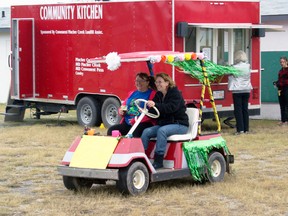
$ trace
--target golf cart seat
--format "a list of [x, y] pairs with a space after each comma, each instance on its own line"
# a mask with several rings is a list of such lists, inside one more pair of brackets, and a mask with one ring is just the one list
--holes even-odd
[[198, 130], [199, 116], [199, 110], [196, 108], [187, 108], [186, 111], [187, 114], [189, 119], [189, 126], [188, 130], [186, 134], [176, 134], [168, 137], [167, 140], [170, 141], [190, 141], [196, 138]]

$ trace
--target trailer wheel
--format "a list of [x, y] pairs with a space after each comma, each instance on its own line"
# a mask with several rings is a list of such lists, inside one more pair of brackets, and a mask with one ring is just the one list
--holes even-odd
[[209, 156], [208, 162], [209, 162], [211, 169], [211, 173], [207, 172], [207, 177], [210, 182], [218, 182], [223, 181], [226, 170], [226, 162], [222, 154], [218, 152], [212, 152]]
[[116, 183], [117, 188], [121, 193], [133, 195], [134, 196], [139, 195], [145, 193], [148, 188], [149, 184], [149, 173], [147, 168], [143, 163], [139, 162], [134, 162], [129, 166], [123, 169], [119, 170], [119, 179]]
[[86, 97], [83, 97], [79, 102], [77, 106], [77, 119], [79, 124], [85, 126], [99, 126], [101, 123], [101, 117], [100, 106], [97, 100], [96, 100], [92, 97], [88, 97], [90, 96]]
[[120, 106], [121, 105], [119, 101], [115, 98], [109, 97], [104, 102], [102, 106], [101, 115], [103, 123], [106, 128], [108, 128], [114, 125], [119, 123], [121, 118], [118, 114], [118, 109]]

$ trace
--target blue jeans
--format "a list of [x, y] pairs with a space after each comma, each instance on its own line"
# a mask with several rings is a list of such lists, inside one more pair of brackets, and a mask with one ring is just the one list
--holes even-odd
[[186, 134], [188, 130], [188, 127], [180, 124], [171, 124], [162, 126], [156, 125], [145, 129], [142, 134], [141, 139], [145, 150], [147, 150], [149, 144], [150, 138], [154, 138], [157, 137], [155, 153], [159, 155], [164, 155], [166, 150], [167, 141], [167, 137], [177, 134]]

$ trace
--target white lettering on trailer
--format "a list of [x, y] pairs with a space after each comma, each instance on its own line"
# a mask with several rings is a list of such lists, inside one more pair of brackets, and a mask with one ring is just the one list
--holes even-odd
[[102, 34], [104, 33], [100, 30], [95, 30], [94, 34]]
[[40, 30], [41, 35], [60, 35], [58, 34], [65, 35], [91, 35], [95, 34], [96, 35], [103, 34], [102, 30], [76, 30], [78, 31], [74, 30]]
[[[93, 63], [92, 66], [95, 67], [101, 67], [101, 64], [99, 63]], [[87, 59], [87, 61], [88, 61], [88, 60]]]
[[48, 31], [42, 30], [40, 31], [42, 35], [45, 34], [52, 34], [53, 33], [52, 30], [46, 30]]
[[41, 6], [40, 9], [40, 18], [43, 20], [65, 20], [74, 19], [74, 14], [75, 6], [67, 5], [69, 6]]
[[71, 5], [65, 5], [61, 6], [41, 6], [40, 9], [40, 16], [41, 20], [61, 20], [80, 19], [102, 19], [103, 17], [103, 6], [101, 5], [77, 5], [76, 14], [76, 16], [74, 15], [75, 11], [75, 6]]
[[104, 72], [104, 69], [100, 68], [96, 68], [97, 72]]
[[91, 67], [91, 63], [81, 63], [81, 66], [86, 67]]
[[83, 73], [88, 72], [98, 72], [103, 73], [104, 71], [103, 67], [102, 69], [100, 63], [91, 63], [89, 62], [89, 58], [81, 58], [75, 57], [75, 75], [80, 76], [84, 76], [85, 74]]
[[69, 32], [65, 30], [56, 30], [55, 33], [58, 34], [67, 34]]
[[103, 6], [101, 5], [78, 5], [77, 8], [77, 19], [102, 19], [103, 17]]
[[82, 67], [81, 70], [82, 71], [96, 72], [96, 68], [86, 68]]
[[87, 60], [83, 58], [75, 58], [75, 61], [80, 62], [85, 62]]
[[79, 76], [83, 76], [85, 74], [83, 72], [75, 71], [75, 75]]
[[77, 34], [77, 31], [73, 30], [68, 30], [68, 34]]

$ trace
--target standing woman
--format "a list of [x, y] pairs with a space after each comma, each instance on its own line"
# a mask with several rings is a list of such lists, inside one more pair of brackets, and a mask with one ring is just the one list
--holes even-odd
[[[135, 82], [136, 90], [129, 93], [128, 96], [118, 111], [118, 114], [123, 117], [120, 124], [114, 125], [109, 128], [106, 135], [112, 135], [112, 130], [119, 130], [122, 135], [126, 135], [132, 127], [135, 122], [135, 116], [139, 116], [141, 114], [134, 102], [137, 99], [141, 99], [150, 100], [154, 97], [156, 93], [155, 88], [154, 78], [143, 72], [139, 72], [136, 76]], [[155, 120], [145, 116], [140, 123], [133, 133], [133, 137], [141, 137], [142, 132], [145, 128], [153, 126], [155, 122]]]
[[250, 65], [247, 61], [247, 56], [245, 52], [239, 49], [234, 55], [234, 67], [239, 70], [240, 74], [239, 76], [229, 76], [228, 81], [228, 87], [229, 91], [232, 91], [234, 107], [234, 114], [236, 121], [236, 129], [237, 127], [236, 135], [250, 132], [249, 131], [249, 118], [248, 103], [250, 96], [250, 92], [252, 88], [250, 76]]
[[280, 107], [281, 117], [281, 121], [279, 124], [280, 126], [288, 124], [288, 66], [287, 57], [281, 57], [280, 60], [281, 69], [278, 73], [278, 81], [276, 82], [275, 83], [278, 89], [278, 96]]
[[[176, 134], [183, 134], [187, 133], [189, 124], [188, 119], [186, 112], [186, 108], [184, 100], [181, 93], [175, 85], [174, 81], [168, 75], [164, 73], [156, 74], [156, 81], [155, 83], [158, 91], [153, 99], [147, 102], [148, 107], [155, 107], [159, 110], [160, 114], [159, 118], [156, 119], [157, 122], [155, 126], [148, 128], [144, 130], [141, 137], [143, 145], [145, 150], [147, 150], [149, 143], [150, 138], [157, 137], [156, 146], [154, 157], [154, 161], [153, 166], [156, 170], [163, 167], [163, 160], [166, 149], [167, 141], [167, 137]], [[150, 111], [153, 112], [153, 109]]]

